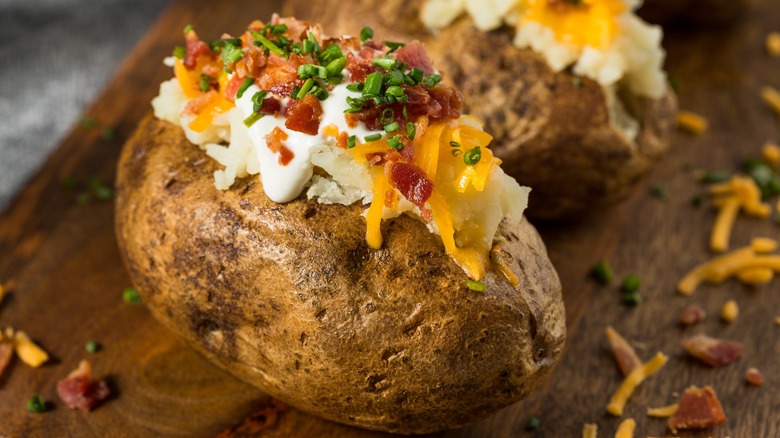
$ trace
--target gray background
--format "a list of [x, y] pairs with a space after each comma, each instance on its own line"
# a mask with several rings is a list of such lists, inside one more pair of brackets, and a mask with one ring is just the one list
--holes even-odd
[[83, 110], [98, 94], [123, 58], [150, 26], [161, 11], [168, 4], [168, 0], [0, 0], [0, 213], [8, 207], [15, 194], [34, 173], [61, 139], [79, 119]]

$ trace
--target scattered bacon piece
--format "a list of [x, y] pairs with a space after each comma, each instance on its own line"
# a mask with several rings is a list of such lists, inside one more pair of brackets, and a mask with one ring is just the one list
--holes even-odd
[[723, 340], [713, 338], [700, 334], [690, 338], [684, 339], [681, 343], [683, 347], [689, 354], [710, 366], [715, 367], [723, 366], [740, 358], [743, 352], [743, 348], [741, 344], [733, 341]]
[[2, 376], [3, 372], [9, 363], [13, 355], [14, 349], [14, 343], [13, 338], [5, 336], [0, 330], [0, 377]]
[[274, 426], [282, 413], [288, 409], [287, 405], [280, 401], [272, 399], [268, 405], [259, 409], [248, 416], [240, 423], [225, 430], [218, 435], [217, 438], [230, 438], [254, 436], [260, 432]]
[[677, 433], [678, 430], [683, 430], [702, 429], [719, 425], [724, 423], [726, 419], [722, 406], [714, 390], [710, 385], [703, 388], [693, 386], [685, 390], [680, 399], [678, 408], [676, 412], [668, 421], [668, 426], [673, 433]]
[[447, 120], [458, 118], [463, 104], [461, 94], [452, 88], [440, 86], [428, 88], [418, 85], [413, 86], [401, 85], [408, 99], [406, 103], [395, 103], [387, 105], [367, 107], [355, 113], [346, 114], [347, 123], [351, 127], [356, 126], [358, 121], [362, 121], [369, 130], [380, 130], [384, 127], [381, 121], [382, 112], [388, 107], [394, 110], [394, 120], [398, 122], [400, 126], [404, 126], [406, 122], [403, 117], [405, 107], [409, 119], [415, 120], [423, 116], [428, 116], [430, 121]]
[[209, 90], [208, 92], [201, 95], [188, 101], [184, 109], [183, 113], [188, 114], [199, 114], [206, 105], [213, 99], [217, 92], [214, 90]]
[[756, 386], [762, 386], [764, 383], [764, 377], [762, 373], [757, 369], [752, 367], [747, 370], [745, 377], [746, 381], [749, 385]]
[[400, 162], [391, 164], [388, 174], [390, 184], [395, 188], [408, 200], [423, 210], [425, 207], [425, 203], [431, 195], [434, 187], [433, 182], [428, 179], [424, 171], [414, 164]]
[[289, 96], [292, 90], [296, 85], [300, 86], [302, 82], [298, 77], [297, 70], [299, 66], [306, 63], [304, 58], [299, 55], [291, 54], [288, 60], [275, 54], [271, 53], [268, 58], [267, 63], [260, 76], [256, 78], [258, 87], [263, 90], [267, 90], [275, 94], [282, 96]]
[[268, 97], [263, 100], [261, 105], [260, 114], [275, 115], [281, 112], [281, 101], [274, 97]]
[[268, 58], [265, 54], [264, 50], [252, 44], [250, 44], [245, 46], [247, 50], [242, 58], [235, 63], [234, 69], [239, 76], [257, 78], [261, 76], [263, 69], [268, 64]]
[[319, 131], [320, 122], [323, 111], [322, 107], [318, 99], [311, 94], [307, 94], [303, 99], [297, 100], [291, 100], [285, 110], [285, 126], [290, 129], [312, 135], [316, 135]]
[[409, 68], [417, 68], [423, 71], [427, 75], [434, 73], [434, 69], [422, 43], [416, 40], [414, 40], [395, 51], [396, 57], [399, 61], [406, 62]]
[[347, 149], [348, 147], [348, 141], [349, 137], [347, 131], [343, 131], [338, 134], [336, 138], [337, 140], [337, 146], [343, 149]]
[[706, 316], [706, 312], [701, 306], [697, 304], [693, 304], [682, 311], [679, 317], [679, 325], [684, 326], [692, 326], [702, 321]]
[[625, 377], [636, 368], [642, 366], [642, 362], [637, 355], [633, 347], [616, 331], [611, 326], [606, 328], [606, 335], [611, 349], [613, 353], [618, 366]]
[[186, 53], [183, 64], [188, 70], [193, 70], [197, 63], [198, 59], [201, 55], [214, 56], [208, 45], [201, 41], [199, 39], [195, 31], [191, 30], [185, 35], [186, 41]]
[[289, 164], [295, 156], [293, 152], [283, 144], [280, 149], [280, 154], [278, 159], [278, 163], [283, 166], [285, 166]]
[[351, 52], [347, 54], [347, 63], [345, 67], [349, 73], [351, 82], [363, 82], [370, 73], [380, 71], [379, 67], [374, 66], [372, 62], [373, 56], [367, 58], [360, 56], [365, 53], [361, 51], [358, 56], [353, 55]]
[[238, 74], [234, 74], [233, 76], [227, 84], [224, 91], [224, 95], [227, 100], [234, 102], [239, 89], [243, 83], [246, 78], [241, 76]]
[[66, 379], [59, 381], [57, 385], [57, 392], [61, 400], [71, 409], [77, 408], [83, 411], [88, 412], [102, 402], [110, 395], [110, 391], [105, 381], [91, 381], [92, 367], [88, 361], [82, 360], [79, 364], [78, 368], [71, 372]]

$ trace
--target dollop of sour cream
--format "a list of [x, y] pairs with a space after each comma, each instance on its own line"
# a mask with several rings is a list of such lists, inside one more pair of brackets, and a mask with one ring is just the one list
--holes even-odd
[[[260, 165], [260, 175], [266, 195], [274, 202], [283, 203], [291, 201], [299, 196], [313, 175], [312, 151], [325, 145], [333, 144], [334, 138], [322, 133], [330, 125], [335, 125], [340, 132], [347, 132], [349, 136], [355, 135], [359, 143], [368, 135], [385, 132], [368, 130], [361, 121], [354, 127], [348, 127], [344, 112], [349, 108], [346, 97], [359, 97], [361, 93], [347, 90], [348, 81], [345, 73], [345, 80], [332, 88], [327, 99], [320, 101], [323, 110], [318, 135], [312, 135], [286, 128], [283, 113], [291, 98], [282, 98], [269, 93], [267, 97], [274, 96], [282, 101], [282, 114], [277, 116], [265, 115], [248, 128], [249, 135], [257, 153]], [[272, 132], [276, 127], [286, 133], [288, 137], [284, 144], [294, 155], [291, 161], [285, 165], [279, 163], [278, 154], [268, 148], [265, 137]], [[236, 99], [236, 105], [245, 119], [253, 113], [252, 95], [262, 90], [254, 84], [245, 90], [241, 97]]]

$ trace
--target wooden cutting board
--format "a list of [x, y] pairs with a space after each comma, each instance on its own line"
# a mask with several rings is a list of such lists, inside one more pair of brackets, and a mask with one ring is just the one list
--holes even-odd
[[[646, 417], [645, 408], [675, 402], [675, 395], [690, 385], [714, 385], [729, 417], [727, 424], [711, 431], [684, 436], [780, 437], [780, 366], [780, 328], [772, 322], [780, 312], [779, 282], [753, 290], [733, 282], [717, 287], [702, 287], [693, 298], [675, 294], [675, 283], [689, 268], [710, 257], [706, 249], [707, 233], [715, 215], [706, 208], [692, 208], [690, 198], [703, 191], [692, 173], [682, 170], [687, 163], [698, 169], [734, 171], [742, 159], [757, 154], [766, 139], [780, 140], [780, 120], [759, 100], [759, 88], [765, 84], [780, 86], [780, 59], [766, 56], [762, 40], [769, 30], [780, 30], [780, 2], [766, 0], [754, 6], [740, 24], [730, 29], [677, 30], [667, 33], [668, 69], [681, 79], [680, 106], [704, 114], [710, 121], [710, 131], [701, 137], [676, 135], [672, 150], [641, 189], [623, 205], [573, 224], [540, 227], [564, 286], [569, 337], [565, 354], [552, 377], [527, 399], [471, 426], [441, 436], [538, 436], [553, 437], [578, 436], [584, 422], [596, 422], [603, 436], [612, 436], [620, 420], [605, 414], [606, 402], [621, 380], [605, 345], [603, 331], [610, 324], [634, 342], [645, 359], [661, 349], [672, 357], [665, 370], [642, 385], [628, 404], [626, 416], [637, 419], [639, 436], [668, 436], [664, 421]], [[0, 280], [11, 292], [0, 306], [0, 325], [24, 330], [50, 353], [53, 359], [40, 369], [31, 369], [15, 359], [0, 381], [0, 436], [213, 436], [260, 409], [247, 436], [367, 436], [382, 435], [327, 422], [292, 409], [280, 410], [267, 396], [215, 368], [164, 330], [142, 305], [124, 304], [121, 290], [130, 285], [114, 240], [112, 205], [93, 200], [84, 206], [75, 201], [92, 177], [113, 181], [119, 149], [149, 107], [159, 83], [172, 75], [160, 62], [181, 40], [180, 29], [191, 22], [205, 38], [217, 38], [223, 30], [238, 32], [253, 18], [267, 19], [281, 2], [177, 1], [166, 11], [121, 66], [107, 88], [87, 112], [102, 127], [116, 128], [114, 139], [103, 139], [99, 128], [76, 127], [0, 219]], [[115, 395], [91, 414], [68, 410], [56, 398], [56, 382], [88, 357], [98, 377], [106, 377]], [[684, 357], [678, 345], [681, 337], [700, 332], [744, 342], [746, 355], [736, 363], [720, 369], [705, 368]], [[588, 279], [588, 270], [600, 258], [610, 260], [619, 278], [632, 272], [641, 276], [643, 304], [633, 308], [622, 305], [617, 286], [601, 287]], [[770, 222], [740, 218], [732, 238], [732, 246], [743, 245], [756, 235], [778, 237], [778, 228]], [[675, 325], [678, 313], [690, 303], [700, 303], [711, 315], [696, 328], [681, 330]], [[735, 323], [727, 325], [717, 319], [720, 307], [729, 297], [737, 300], [743, 313]], [[746, 387], [743, 376], [749, 365], [763, 370], [768, 382], [761, 388]], [[35, 393], [50, 401], [46, 414], [28, 414], [25, 401]], [[669, 200], [661, 201], [649, 193], [657, 182], [668, 186]], [[76, 189], [64, 188], [60, 180], [74, 175], [83, 185]], [[103, 347], [95, 354], [86, 352], [83, 345], [93, 339]], [[530, 417], [541, 419], [537, 432], [524, 431]]]

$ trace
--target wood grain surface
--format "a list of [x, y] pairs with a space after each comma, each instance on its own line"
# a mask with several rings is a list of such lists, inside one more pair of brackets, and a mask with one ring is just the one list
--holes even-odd
[[[717, 287], [703, 287], [691, 298], [675, 294], [675, 283], [688, 269], [711, 256], [706, 251], [707, 233], [715, 215], [707, 208], [693, 208], [689, 199], [703, 191], [692, 172], [682, 170], [687, 163], [698, 169], [735, 171], [743, 158], [757, 155], [766, 139], [780, 140], [780, 120], [759, 100], [759, 88], [766, 84], [780, 86], [780, 58], [768, 58], [762, 46], [766, 32], [780, 29], [780, 2], [765, 0], [754, 5], [734, 28], [673, 30], [667, 32], [668, 70], [681, 79], [680, 107], [701, 113], [710, 120], [710, 130], [703, 136], [676, 135], [672, 150], [637, 194], [620, 206], [574, 223], [540, 227], [564, 286], [569, 334], [565, 355], [551, 378], [529, 398], [467, 428], [440, 434], [454, 437], [579, 436], [583, 422], [597, 422], [602, 436], [612, 436], [620, 420], [604, 413], [607, 400], [620, 383], [619, 373], [605, 346], [603, 331], [609, 324], [635, 343], [643, 360], [660, 350], [672, 357], [663, 371], [643, 384], [629, 402], [624, 416], [637, 419], [639, 436], [668, 436], [665, 421], [646, 417], [646, 407], [670, 404], [686, 386], [712, 384], [721, 397], [729, 422], [713, 430], [681, 436], [780, 437], [780, 366], [780, 328], [773, 323], [780, 311], [779, 282], [753, 290], [733, 282]], [[238, 32], [254, 18], [266, 18], [282, 5], [274, 1], [245, 3], [178, 1], [168, 9], [120, 67], [113, 80], [87, 113], [103, 127], [117, 128], [114, 139], [102, 139], [100, 129], [76, 127], [0, 219], [0, 280], [10, 292], [0, 307], [0, 325], [24, 330], [53, 356], [43, 368], [31, 369], [15, 358], [0, 381], [0, 437], [93, 436], [214, 436], [232, 426], [226, 436], [305, 436], [354, 437], [383, 435], [330, 423], [271, 402], [268, 397], [214, 367], [163, 329], [142, 305], [124, 304], [121, 291], [129, 285], [114, 239], [112, 203], [77, 204], [76, 199], [92, 176], [112, 182], [120, 146], [146, 112], [160, 82], [172, 74], [160, 62], [180, 40], [182, 27], [191, 22], [204, 38], [217, 38], [223, 30]], [[86, 357], [93, 363], [97, 377], [106, 377], [115, 395], [91, 414], [68, 410], [56, 398], [56, 383]], [[704, 367], [683, 356], [678, 342], [685, 336], [699, 332], [740, 341], [745, 345], [745, 356], [738, 362], [717, 370]], [[643, 304], [633, 308], [622, 305], [617, 285], [602, 287], [588, 279], [589, 268], [601, 258], [610, 260], [619, 278], [632, 272], [641, 276]], [[778, 237], [778, 228], [769, 221], [740, 218], [731, 241], [733, 248], [744, 244], [755, 235]], [[710, 314], [701, 325], [684, 331], [675, 325], [679, 312], [690, 303], [700, 303]], [[743, 311], [738, 321], [727, 325], [716, 318], [722, 303], [735, 298]], [[751, 365], [763, 370], [768, 382], [760, 389], [745, 386], [744, 373]], [[26, 400], [35, 393], [50, 401], [44, 414], [27, 413]], [[665, 202], [651, 195], [650, 190], [657, 182], [667, 185], [671, 197]], [[65, 176], [77, 176], [83, 187], [68, 190], [59, 182]], [[83, 345], [91, 339], [103, 346], [97, 353], [87, 353]], [[541, 419], [537, 432], [524, 431], [530, 417]], [[257, 412], [252, 423], [237, 426], [251, 412]]]

